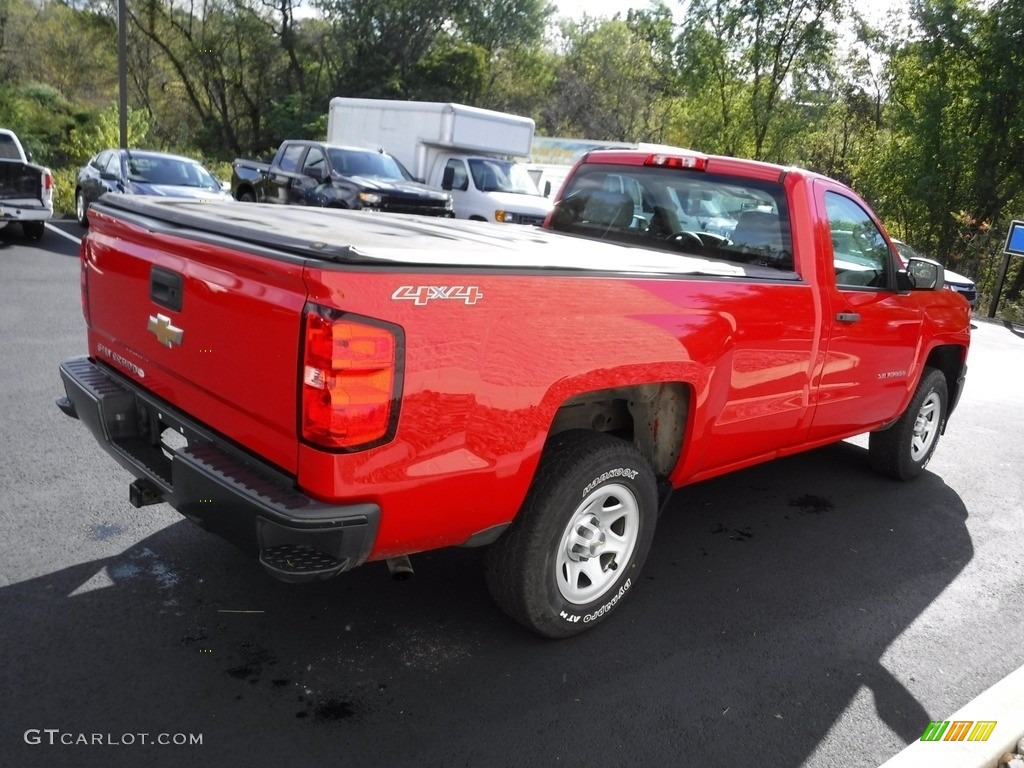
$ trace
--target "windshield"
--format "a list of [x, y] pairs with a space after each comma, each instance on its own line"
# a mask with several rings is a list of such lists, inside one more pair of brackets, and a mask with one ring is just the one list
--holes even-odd
[[580, 167], [557, 204], [551, 219], [553, 229], [591, 238], [610, 240], [633, 246], [675, 251], [702, 257], [793, 270], [792, 240], [785, 194], [779, 183], [665, 167], [586, 164]]
[[394, 158], [389, 155], [378, 152], [334, 148], [327, 150], [332, 168], [339, 173], [346, 176], [359, 176], [383, 179], [404, 180], [413, 180], [411, 174]]
[[220, 189], [220, 184], [207, 169], [198, 163], [185, 159], [156, 156], [131, 154], [128, 159], [128, 180], [145, 184]]
[[468, 162], [475, 187], [482, 192], [496, 191], [501, 192], [542, 196], [533, 180], [524, 166], [509, 161], [496, 159], [470, 158]]

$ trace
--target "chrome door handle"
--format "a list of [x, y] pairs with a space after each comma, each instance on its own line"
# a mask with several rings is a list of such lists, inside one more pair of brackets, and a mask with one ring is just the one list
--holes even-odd
[[848, 312], [841, 312], [836, 314], [836, 320], [841, 323], [857, 323], [861, 318], [860, 313]]

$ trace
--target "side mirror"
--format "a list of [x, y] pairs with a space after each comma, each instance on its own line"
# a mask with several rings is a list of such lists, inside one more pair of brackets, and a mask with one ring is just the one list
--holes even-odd
[[942, 265], [935, 261], [918, 257], [911, 257], [907, 263], [906, 271], [900, 274], [901, 278], [905, 275], [910, 290], [941, 290], [944, 286], [944, 269]]
[[552, 189], [551, 181], [545, 181], [544, 185], [543, 194], [544, 197], [550, 197]]
[[441, 187], [443, 190], [450, 191], [453, 187], [454, 171], [455, 169], [449, 166], [444, 169], [442, 179]]

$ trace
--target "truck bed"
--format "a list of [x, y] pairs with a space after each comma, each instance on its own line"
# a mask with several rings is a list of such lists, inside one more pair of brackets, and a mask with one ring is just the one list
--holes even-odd
[[789, 271], [638, 248], [628, 248], [534, 228], [499, 228], [485, 223], [368, 212], [223, 202], [204, 202], [151, 197], [107, 195], [90, 210], [100, 216], [107, 206], [120, 210], [118, 217], [149, 230], [248, 250], [255, 254], [284, 258], [298, 257], [364, 266], [390, 264], [422, 267], [531, 270], [609, 273], [683, 275], [798, 282], [799, 276]]
[[14, 200], [23, 201], [34, 201], [41, 205], [42, 193], [42, 176], [40, 167], [16, 161], [0, 160], [0, 202]]

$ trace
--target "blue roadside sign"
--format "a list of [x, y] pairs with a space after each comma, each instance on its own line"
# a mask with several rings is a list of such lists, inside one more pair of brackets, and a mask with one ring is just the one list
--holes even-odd
[[1009, 254], [1019, 256], [1024, 256], [1024, 221], [1013, 221], [1010, 226], [1004, 251]]
[[1004, 258], [997, 278], [994, 296], [987, 316], [993, 319], [996, 315], [999, 301], [1007, 274], [1011, 256], [1017, 256], [1024, 257], [1024, 221], [1015, 220], [1011, 222], [1004, 248]]

